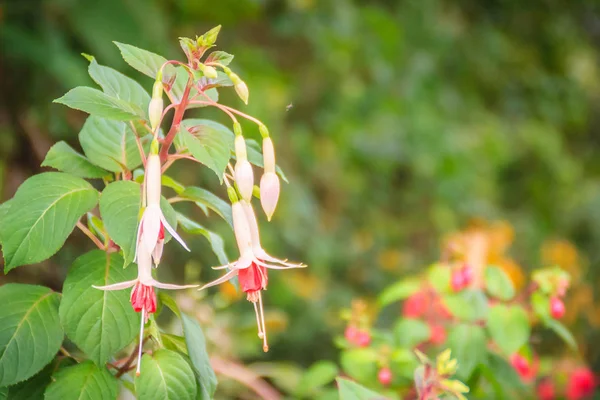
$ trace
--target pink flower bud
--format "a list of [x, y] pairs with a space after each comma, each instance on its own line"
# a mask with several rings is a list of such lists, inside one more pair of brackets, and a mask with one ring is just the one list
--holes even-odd
[[239, 135], [235, 139], [235, 148], [237, 161], [234, 170], [234, 177], [239, 191], [243, 199], [249, 202], [251, 202], [254, 183], [253, 171], [251, 166], [247, 159], [246, 146], [243, 136]]
[[378, 375], [378, 379], [381, 384], [385, 386], [389, 386], [392, 381], [392, 377], [393, 379], [392, 373], [390, 369], [386, 367], [379, 369]]
[[146, 192], [146, 200], [148, 205], [160, 205], [161, 191], [161, 165], [159, 156], [156, 154], [150, 154], [147, 159], [146, 164], [145, 180]]
[[557, 319], [561, 319], [564, 315], [566, 310], [563, 302], [560, 298], [556, 297], [552, 297], [550, 300], [550, 311], [553, 318]]
[[156, 130], [160, 122], [162, 115], [164, 106], [162, 97], [160, 98], [152, 98], [149, 104], [148, 112], [150, 124], [152, 131]]
[[262, 207], [266, 215], [269, 222], [276, 208], [279, 196], [280, 190], [280, 184], [278, 176], [272, 172], [267, 172], [262, 176], [260, 184], [260, 198]]
[[264, 168], [265, 172], [271, 172], [275, 173], [276, 171], [275, 155], [273, 143], [270, 137], [265, 137], [263, 140], [263, 148]]
[[246, 213], [243, 206], [242, 202], [238, 201], [232, 204], [232, 215], [234, 231], [235, 236], [239, 251], [242, 256], [249, 250], [252, 251], [252, 237], [250, 227], [248, 223]]

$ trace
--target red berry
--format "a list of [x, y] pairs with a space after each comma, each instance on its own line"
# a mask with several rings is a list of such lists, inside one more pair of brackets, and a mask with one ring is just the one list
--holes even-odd
[[444, 327], [440, 325], [431, 325], [430, 328], [431, 335], [430, 336], [430, 342], [435, 345], [439, 345], [445, 342], [446, 338], [446, 332]]
[[543, 379], [538, 385], [536, 389], [538, 400], [555, 400], [555, 388], [553, 382], [549, 379]]
[[416, 318], [422, 316], [426, 312], [427, 308], [427, 299], [425, 294], [421, 292], [417, 292], [406, 299], [403, 305], [402, 313], [404, 317], [409, 318]]
[[344, 334], [345, 337], [348, 342], [353, 343], [356, 341], [357, 336], [359, 332], [354, 326], [348, 326], [345, 331]]
[[596, 386], [597, 386], [598, 382], [592, 372], [586, 368], [579, 368], [572, 373], [567, 386], [566, 396], [568, 400], [580, 400], [592, 395]]
[[386, 367], [384, 367], [379, 370], [378, 375], [378, 379], [381, 384], [386, 386], [390, 384], [392, 380], [392, 373], [390, 369]]
[[364, 331], [359, 331], [356, 338], [355, 342], [354, 342], [357, 346], [362, 347], [368, 347], [371, 341], [371, 338], [369, 333]]
[[517, 353], [511, 356], [510, 360], [511, 364], [522, 378], [528, 378], [531, 372], [529, 361], [523, 356]]
[[451, 286], [453, 290], [453, 291], [458, 292], [462, 290], [465, 286], [465, 282], [463, 274], [461, 270], [456, 270], [452, 272], [451, 282]]
[[552, 297], [550, 300], [550, 310], [552, 317], [556, 319], [560, 319], [564, 316], [565, 312], [565, 306], [563, 302], [560, 298], [556, 297]]
[[472, 268], [468, 265], [465, 264], [462, 269], [462, 274], [464, 283], [462, 284], [466, 287], [467, 286], [472, 282], [473, 278], [473, 272]]

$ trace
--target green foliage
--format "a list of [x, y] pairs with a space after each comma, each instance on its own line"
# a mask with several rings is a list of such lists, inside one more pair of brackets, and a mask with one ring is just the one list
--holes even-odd
[[493, 266], [488, 266], [485, 270], [485, 275], [486, 289], [489, 293], [491, 295], [501, 300], [507, 301], [513, 298], [515, 294], [515, 289], [513, 283], [505, 272], [500, 268]]
[[32, 264], [46, 259], [56, 253], [62, 246], [81, 216], [94, 207], [98, 200], [98, 193], [90, 184], [81, 179], [64, 173], [52, 172], [47, 172], [29, 178], [22, 184], [14, 197], [12, 205], [16, 207], [13, 212], [8, 211], [1, 227], [2, 247], [5, 263], [6, 273], [17, 266]]
[[63, 339], [63, 330], [59, 322], [58, 310], [59, 302], [59, 295], [47, 288], [39, 286], [19, 284], [6, 284], [0, 287], [0, 304], [11, 305], [0, 309], [0, 326], [2, 326], [2, 333], [0, 337], [0, 387], [12, 385], [29, 378], [39, 371], [52, 360], [59, 349]]
[[206, 341], [199, 323], [194, 319], [183, 313], [181, 313], [182, 324], [187, 348], [187, 353], [191, 361], [192, 368], [198, 384], [198, 400], [209, 400], [213, 398], [217, 385], [217, 379], [210, 363], [206, 349]]
[[72, 265], [66, 278], [63, 289], [63, 297], [59, 311], [60, 319], [68, 338], [74, 342], [86, 355], [100, 367], [110, 360], [113, 354], [127, 346], [137, 336], [139, 323], [139, 317], [129, 304], [129, 293], [125, 291], [103, 291], [91, 288], [94, 286], [104, 286], [124, 281], [135, 279], [136, 271], [131, 268], [124, 270], [122, 257], [115, 253], [108, 254], [100, 250], [94, 250], [79, 257]]
[[486, 337], [484, 329], [482, 327], [464, 324], [460, 324], [451, 329], [448, 336], [448, 346], [452, 351], [453, 356], [457, 359], [459, 367], [458, 372], [458, 376], [464, 380], [468, 380], [476, 368], [481, 364], [486, 362]]
[[77, 152], [65, 142], [61, 141], [51, 147], [41, 165], [51, 167], [66, 173], [83, 178], [101, 178], [106, 176], [110, 173], [98, 167], [90, 162], [86, 157]]
[[340, 400], [368, 400], [377, 398], [381, 397], [379, 394], [360, 385], [355, 382], [349, 380], [344, 378], [337, 378], [337, 382], [339, 389], [339, 396]]
[[97, 366], [89, 361], [87, 361], [76, 365], [62, 369], [52, 375], [53, 381], [46, 390], [44, 399], [49, 400], [76, 400], [84, 398], [92, 400], [108, 400], [115, 399], [119, 392], [119, 386], [118, 382], [105, 368]]
[[83, 111], [97, 117], [120, 121], [129, 121], [143, 118], [144, 114], [141, 108], [126, 101], [106, 94], [99, 90], [87, 87], [79, 87], [72, 89], [63, 96], [53, 101], [74, 108]]
[[523, 308], [516, 306], [509, 306], [498, 304], [490, 307], [488, 323], [487, 326], [491, 337], [505, 354], [509, 355], [514, 353], [518, 350], [528, 341], [530, 334], [530, 329], [529, 320], [526, 312]]
[[141, 375], [135, 379], [135, 387], [137, 395], [140, 399], [157, 400], [195, 400], [197, 392], [196, 380], [194, 378], [194, 373], [189, 365], [183, 357], [177, 353], [166, 349], [162, 349], [151, 354], [145, 354], [142, 359], [142, 368]]

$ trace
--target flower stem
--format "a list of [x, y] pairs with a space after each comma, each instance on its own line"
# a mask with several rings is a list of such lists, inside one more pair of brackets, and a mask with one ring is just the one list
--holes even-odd
[[187, 106], [189, 102], [189, 95], [192, 85], [192, 77], [190, 76], [184, 91], [180, 102], [175, 108], [175, 112], [171, 126], [169, 131], [164, 140], [159, 154], [160, 158], [163, 163], [167, 160], [169, 153], [169, 149], [175, 137], [179, 130], [180, 125]]
[[106, 250], [106, 246], [80, 221], [78, 221], [76, 225], [79, 229], [95, 243], [98, 248], [102, 250]]

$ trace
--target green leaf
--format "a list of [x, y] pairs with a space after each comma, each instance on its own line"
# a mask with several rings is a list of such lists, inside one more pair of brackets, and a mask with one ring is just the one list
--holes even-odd
[[458, 363], [458, 367], [457, 376], [463, 380], [468, 380], [475, 369], [478, 365], [485, 362], [487, 349], [486, 346], [486, 336], [483, 328], [475, 325], [459, 324], [449, 331], [447, 346], [452, 350], [452, 357], [457, 359]]
[[93, 164], [84, 156], [76, 151], [65, 142], [61, 141], [51, 147], [41, 165], [42, 166], [51, 167], [64, 172], [83, 178], [101, 178], [110, 174], [109, 172], [100, 168]]
[[[259, 167], [263, 168], [264, 166], [263, 158], [261, 150], [261, 146], [255, 140], [251, 139], [246, 140], [247, 149], [247, 153], [248, 161], [253, 164]], [[287, 183], [289, 182], [282, 169], [278, 166], [276, 166], [276, 171], [280, 178]]]
[[31, 377], [39, 371], [52, 360], [58, 351], [62, 343], [64, 335], [59, 321], [58, 308], [60, 299], [58, 294], [42, 286], [8, 283], [0, 287], [0, 304], [5, 305], [0, 311], [0, 387], [12, 385]]
[[170, 350], [177, 351], [183, 354], [188, 355], [187, 344], [186, 346], [185, 338], [181, 336], [163, 333], [161, 333], [161, 337], [163, 344], [166, 348]]
[[10, 387], [9, 389], [8, 398], [11, 400], [44, 400], [44, 392], [46, 388], [51, 382], [51, 377], [52, 373], [57, 367], [56, 362], [49, 364], [42, 370], [32, 377], [28, 379]]
[[449, 294], [442, 296], [443, 304], [447, 307], [451, 314], [462, 320], [471, 321], [486, 320], [488, 313], [488, 301], [484, 294], [479, 290], [464, 290], [459, 293], [453, 294]]
[[415, 319], [401, 319], [395, 324], [394, 331], [394, 335], [399, 347], [413, 348], [419, 344], [424, 342], [430, 338], [431, 332], [429, 325], [423, 321]]
[[95, 58], [91, 57], [90, 63], [88, 71], [93, 80], [100, 86], [107, 95], [124, 101], [130, 104], [132, 108], [139, 107], [142, 111], [144, 118], [146, 118], [146, 113], [150, 100], [150, 96], [138, 82], [111, 68], [100, 65], [96, 62]]
[[57, 372], [53, 375], [54, 382], [48, 387], [45, 393], [45, 400], [78, 400], [82, 399], [95, 400], [112, 400], [116, 399], [119, 393], [119, 384], [117, 379], [110, 374], [106, 368], [97, 366], [89, 360], [80, 364], [62, 369]]
[[3, 243], [3, 234], [10, 235], [11, 233], [12, 232], [4, 231], [1, 227], [6, 225], [6, 220], [9, 215], [9, 211], [12, 203], [13, 203], [13, 199], [9, 199], [0, 205], [0, 243]]
[[94, 250], [77, 258], [70, 269], [63, 286], [63, 297], [59, 311], [60, 319], [67, 335], [87, 356], [99, 366], [103, 365], [110, 359], [112, 355], [132, 342], [139, 330], [139, 316], [131, 307], [129, 290], [104, 291], [92, 288], [92, 285], [103, 286], [136, 279], [136, 271], [132, 269], [122, 269], [123, 259], [118, 253], [106, 253], [101, 250]]
[[487, 362], [479, 366], [482, 376], [491, 383], [496, 395], [495, 399], [519, 399], [528, 398], [527, 389], [521, 378], [517, 373], [513, 366], [508, 363], [504, 358], [490, 351], [487, 356]]
[[427, 272], [428, 282], [434, 287], [437, 292], [442, 293], [446, 293], [450, 291], [451, 270], [448, 266], [440, 264], [434, 264], [429, 267]]
[[208, 55], [205, 61], [205, 63], [216, 62], [221, 64], [222, 65], [226, 66], [230, 64], [234, 57], [234, 55], [228, 53], [223, 51], [214, 51]]
[[196, 187], [188, 187], [178, 196], [184, 199], [196, 202], [206, 206], [228, 222], [231, 227], [232, 225], [232, 212], [230, 204], [211, 192], [202, 188]]
[[194, 373], [189, 365], [183, 357], [176, 352], [165, 349], [161, 349], [151, 354], [144, 354], [141, 361], [141, 375], [135, 378], [135, 386], [138, 399], [151, 400], [192, 400], [196, 399], [197, 389]]
[[97, 89], [86, 87], [76, 87], [68, 92], [63, 96], [53, 101], [56, 103], [60, 103], [74, 109], [80, 110], [95, 116], [105, 118], [122, 121], [138, 120], [144, 118], [144, 113], [140, 107], [123, 100], [108, 95]]
[[[119, 48], [123, 58], [131, 67], [152, 78], [156, 78], [158, 72], [161, 67], [167, 60], [167, 59], [159, 55], [143, 49], [138, 48], [134, 46], [117, 42], [115, 41], [115, 45]], [[163, 77], [170, 76], [174, 73], [174, 67], [167, 65], [164, 70]]]
[[503, 270], [498, 267], [492, 266], [488, 266], [485, 270], [485, 281], [486, 289], [490, 295], [501, 300], [507, 301], [513, 298], [515, 294], [515, 288], [510, 278]]
[[350, 380], [344, 378], [338, 377], [336, 380], [338, 385], [339, 391], [339, 400], [377, 400], [384, 399], [385, 397], [357, 383]]
[[379, 295], [378, 300], [379, 306], [382, 307], [392, 303], [409, 297], [421, 289], [421, 282], [417, 279], [404, 279], [393, 284], [384, 289], [383, 292]]
[[161, 182], [162, 186], [168, 187], [172, 189], [178, 194], [182, 193], [185, 190], [185, 186], [184, 186], [180, 183], [176, 181], [171, 177], [163, 174], [161, 177]]
[[529, 320], [526, 311], [522, 308], [518, 306], [509, 306], [498, 304], [490, 307], [487, 327], [491, 337], [505, 354], [510, 355], [516, 352], [528, 341], [530, 334], [530, 329]]
[[305, 397], [311, 394], [315, 394], [317, 390], [328, 384], [334, 380], [339, 372], [337, 365], [331, 361], [323, 360], [315, 363], [309, 368], [306, 371], [303, 375], [297, 388], [295, 395], [299, 397]]
[[197, 235], [199, 234], [204, 236], [209, 242], [213, 251], [217, 257], [221, 266], [230, 263], [225, 252], [223, 239], [217, 234], [208, 230], [201, 225], [180, 213], [177, 213], [177, 221], [183, 230], [188, 233]]
[[18, 266], [32, 264], [45, 260], [54, 254], [60, 249], [75, 226], [80, 217], [96, 205], [98, 198], [98, 193], [90, 184], [82, 179], [65, 173], [55, 172], [47, 172], [29, 178], [20, 186], [15, 195], [13, 204], [18, 204], [18, 212], [11, 212], [3, 220], [4, 224], [0, 226], [6, 272]]
[[213, 398], [217, 385], [217, 379], [210, 363], [210, 360], [206, 350], [206, 341], [200, 325], [197, 320], [190, 317], [184, 313], [181, 313], [181, 317], [185, 340], [195, 376], [199, 386], [198, 398], [204, 400], [209, 400]]
[[130, 181], [117, 181], [109, 184], [103, 191], [100, 197], [99, 206], [106, 230], [114, 242], [122, 248], [124, 261], [123, 267], [129, 265], [133, 260], [135, 254], [138, 220], [140, 213], [141, 186], [138, 183]]
[[577, 350], [577, 344], [575, 339], [570, 331], [560, 322], [552, 318], [550, 318], [544, 321], [545, 326], [549, 328], [555, 332], [563, 341], [568, 344], [571, 349]]
[[345, 373], [351, 377], [359, 381], [370, 381], [376, 378], [378, 367], [379, 356], [375, 349], [368, 348], [355, 348], [357, 349], [352, 349], [342, 352], [340, 360], [341, 365]]
[[535, 291], [531, 297], [531, 301], [532, 307], [536, 315], [545, 321], [551, 319], [550, 310], [550, 301], [549, 297], [540, 291]]
[[8, 397], [8, 393], [9, 389], [6, 387], [1, 387], [0, 390], [0, 400], [6, 400]]
[[231, 151], [233, 144], [233, 133], [225, 126], [212, 121], [199, 119], [187, 119], [182, 122], [183, 127], [179, 132], [179, 142], [183, 147], [187, 148], [194, 158], [214, 171], [220, 181], [230, 159]]
[[79, 139], [84, 152], [91, 162], [107, 170], [114, 172], [121, 172], [125, 169], [132, 170], [142, 164], [142, 162], [136, 140], [133, 132], [127, 123], [91, 116], [86, 121], [82, 129], [79, 134]]

